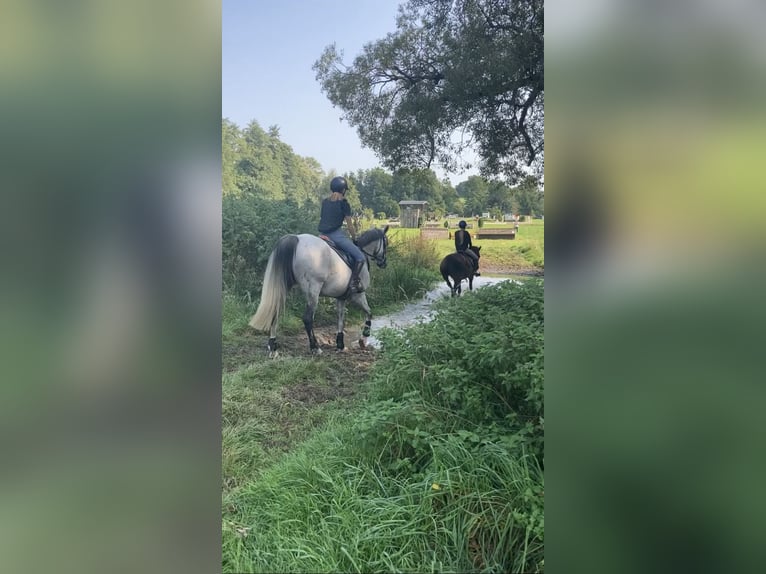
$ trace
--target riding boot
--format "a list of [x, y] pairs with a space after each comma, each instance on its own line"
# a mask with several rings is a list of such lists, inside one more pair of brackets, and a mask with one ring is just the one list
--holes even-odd
[[479, 261], [477, 257], [471, 252], [473, 256], [471, 256], [471, 259], [473, 264], [475, 268], [474, 273], [475, 276], [482, 276], [479, 272]]
[[360, 293], [364, 291], [363, 287], [361, 286], [360, 279], [360, 274], [364, 266], [364, 260], [358, 261], [353, 266], [348, 288], [348, 293]]

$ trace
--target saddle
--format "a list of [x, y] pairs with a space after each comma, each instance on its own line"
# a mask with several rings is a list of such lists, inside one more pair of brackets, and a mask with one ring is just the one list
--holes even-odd
[[456, 253], [462, 256], [468, 262], [469, 266], [473, 268], [474, 272], [478, 271], [478, 261], [475, 261], [471, 256], [467, 254], [467, 250], [462, 250], [464, 251], [457, 251]]
[[341, 258], [348, 266], [351, 269], [353, 269], [354, 261], [352, 257], [347, 253], [338, 247], [330, 238], [322, 234], [318, 234], [319, 238], [325, 241]]

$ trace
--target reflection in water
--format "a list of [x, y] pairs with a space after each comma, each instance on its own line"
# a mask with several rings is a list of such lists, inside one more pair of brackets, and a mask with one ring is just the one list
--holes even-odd
[[[399, 312], [372, 319], [372, 333], [381, 328], [400, 328], [408, 326], [422, 320], [427, 321], [432, 318], [431, 304], [435, 301], [450, 296], [450, 288], [442, 281], [438, 287], [428, 292], [421, 300], [408, 304]], [[473, 287], [475, 289], [509, 280], [520, 282], [521, 280], [512, 276], [494, 277], [482, 276], [474, 278]], [[366, 341], [367, 346], [380, 348], [380, 341], [372, 335]], [[463, 281], [463, 296], [469, 296], [467, 281]]]

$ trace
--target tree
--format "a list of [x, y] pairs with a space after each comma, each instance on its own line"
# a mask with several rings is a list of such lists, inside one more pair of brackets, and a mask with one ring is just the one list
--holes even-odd
[[459, 183], [456, 189], [459, 196], [465, 199], [464, 215], [470, 216], [483, 213], [485, 210], [488, 198], [488, 184], [481, 176], [471, 176], [466, 181]]
[[252, 120], [243, 131], [229, 119], [222, 119], [222, 190], [224, 195], [235, 195], [250, 194], [264, 198], [290, 201], [298, 205], [306, 203], [315, 205], [319, 202], [321, 184], [324, 173], [319, 163], [313, 158], [302, 157], [294, 153], [292, 147], [281, 141], [278, 126], [271, 126], [267, 132], [262, 129], [257, 122]]
[[392, 176], [380, 167], [365, 171], [361, 169], [355, 177], [362, 205], [371, 209], [376, 212], [385, 212], [390, 216], [394, 216], [398, 215], [398, 206], [391, 196], [392, 180]]
[[512, 189], [500, 181], [491, 181], [488, 185], [488, 190], [487, 207], [491, 209], [495, 209], [503, 213], [508, 213], [512, 211]]
[[343, 65], [342, 56], [334, 44], [326, 48], [313, 67], [322, 89], [332, 103], [343, 111], [343, 117], [356, 128], [363, 144], [373, 149], [387, 168], [430, 168], [435, 162], [451, 173], [468, 166], [461, 158], [464, 150], [471, 148], [477, 150], [483, 175], [502, 175], [510, 182], [517, 182], [527, 171], [541, 172], [544, 156], [543, 123], [544, 117], [543, 0], [410, 0], [400, 8], [396, 31], [385, 38], [366, 45], [350, 66]]
[[513, 190], [513, 196], [514, 212], [520, 215], [530, 216], [542, 212], [543, 198], [543, 194], [539, 189], [537, 180], [533, 177], [527, 177], [517, 188]]

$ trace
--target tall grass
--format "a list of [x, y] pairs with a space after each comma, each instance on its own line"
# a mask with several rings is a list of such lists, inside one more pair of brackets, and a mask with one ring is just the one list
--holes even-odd
[[373, 463], [354, 460], [345, 446], [353, 437], [337, 428], [314, 437], [267, 472], [262, 479], [241, 490], [227, 502], [236, 510], [223, 521], [224, 572], [480, 572], [531, 572], [543, 570], [543, 474], [533, 457], [510, 458], [505, 450], [490, 443], [473, 449], [449, 437], [436, 437], [432, 447], [436, 458], [427, 472], [415, 477], [392, 477]]
[[542, 458], [543, 405], [542, 282], [534, 281], [523, 285], [505, 284], [485, 288], [462, 298], [444, 301], [435, 320], [398, 333], [381, 334], [384, 347], [369, 384], [368, 401], [350, 413], [334, 412], [328, 427], [252, 478], [245, 476], [224, 496], [223, 565], [224, 572], [539, 572], [544, 570], [544, 485]]
[[435, 247], [432, 242], [424, 240], [419, 236], [409, 237], [394, 234], [389, 238], [388, 257], [388, 266], [384, 269], [379, 269], [373, 263], [371, 283], [367, 296], [370, 305], [374, 306], [376, 313], [384, 312], [398, 303], [422, 297], [440, 278], [438, 270], [439, 258]]

